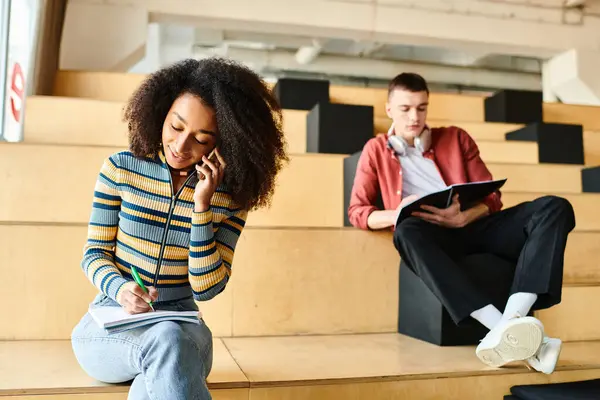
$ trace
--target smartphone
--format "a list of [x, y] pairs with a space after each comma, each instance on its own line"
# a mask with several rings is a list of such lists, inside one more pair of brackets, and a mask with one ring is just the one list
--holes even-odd
[[[215, 147], [209, 154], [207, 158], [209, 161], [213, 162], [217, 161], [216, 150], [218, 149]], [[204, 162], [202, 162], [199, 164], [200, 166], [204, 165]]]
[[[216, 152], [217, 148], [215, 147], [209, 154], [207, 158], [208, 158], [209, 161], [214, 162], [218, 160], [216, 154]], [[199, 178], [200, 180], [204, 180], [204, 176], [201, 172]], [[202, 163], [198, 163], [198, 164], [200, 167], [204, 165], [204, 161], [200, 162]]]

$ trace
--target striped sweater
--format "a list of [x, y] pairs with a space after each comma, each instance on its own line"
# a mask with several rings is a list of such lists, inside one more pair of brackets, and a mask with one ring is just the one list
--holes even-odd
[[131, 265], [135, 266], [147, 286], [155, 286], [159, 293], [158, 302], [181, 299], [192, 295], [197, 300], [210, 300], [224, 289], [230, 277], [234, 251], [247, 217], [247, 211], [236, 207], [229, 193], [221, 185], [212, 197], [210, 210], [198, 213], [194, 211], [193, 193], [198, 179], [196, 174], [192, 174], [178, 193], [173, 194], [171, 175], [162, 151], [157, 158], [136, 159], [132, 153], [126, 151], [114, 154], [104, 161], [95, 185], [94, 197], [82, 263], [82, 268], [89, 279], [101, 292], [116, 300], [124, 284], [132, 280]]

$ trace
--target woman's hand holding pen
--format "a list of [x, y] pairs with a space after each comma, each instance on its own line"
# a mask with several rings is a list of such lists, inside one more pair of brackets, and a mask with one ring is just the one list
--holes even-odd
[[125, 310], [129, 314], [137, 314], [152, 311], [152, 309], [149, 303], [158, 300], [158, 291], [153, 287], [148, 287], [148, 293], [145, 292], [137, 283], [132, 281], [125, 284], [123, 286], [117, 297], [117, 301]]

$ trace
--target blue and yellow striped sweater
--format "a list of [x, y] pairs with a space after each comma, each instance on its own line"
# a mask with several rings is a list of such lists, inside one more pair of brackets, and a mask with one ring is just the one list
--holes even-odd
[[82, 263], [82, 267], [87, 276], [100, 291], [115, 300], [124, 284], [131, 280], [131, 265], [135, 266], [147, 286], [155, 286], [159, 292], [159, 302], [180, 299], [192, 295], [197, 300], [209, 300], [224, 289], [230, 277], [234, 251], [247, 217], [247, 211], [236, 207], [230, 195], [221, 184], [211, 199], [211, 207], [207, 212], [194, 213], [193, 193], [198, 179], [194, 173], [177, 194], [173, 195], [170, 171], [161, 152], [158, 157], [142, 159], [134, 157], [132, 153], [126, 151], [114, 154], [104, 161], [95, 186], [93, 204]]

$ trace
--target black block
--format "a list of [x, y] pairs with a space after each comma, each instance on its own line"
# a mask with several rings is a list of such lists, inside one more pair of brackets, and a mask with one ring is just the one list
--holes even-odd
[[[349, 207], [351, 194], [355, 177], [358, 164], [362, 151], [359, 151], [344, 159], [343, 171], [344, 195], [344, 226], [348, 227], [352, 226], [348, 217], [348, 209]], [[379, 194], [375, 204], [378, 209], [384, 209], [381, 195]]]
[[[420, 278], [402, 261], [400, 265], [398, 332], [408, 336], [441, 346], [470, 345], [478, 344], [481, 339], [487, 334], [488, 330], [477, 321], [469, 317], [456, 326], [446, 309]], [[475, 286], [483, 288], [490, 297], [492, 302], [499, 310], [503, 311], [510, 292], [515, 270], [515, 264], [490, 254], [474, 254], [466, 257], [457, 263], [465, 269]]]
[[374, 137], [374, 127], [373, 106], [368, 106], [325, 103], [319, 103], [307, 114], [307, 153], [351, 154], [361, 151], [368, 140]]
[[484, 104], [486, 122], [495, 122], [524, 124], [543, 121], [543, 99], [542, 92], [535, 91], [513, 90], [502, 90], [485, 99]]
[[320, 102], [329, 103], [329, 81], [325, 80], [311, 80], [283, 78], [278, 80], [273, 89], [275, 95], [283, 109], [288, 109], [311, 110], [314, 106]]
[[582, 169], [582, 186], [583, 192], [596, 193], [600, 193], [600, 166], [596, 167], [586, 168]]
[[511, 387], [511, 393], [520, 399], [525, 400], [593, 400], [600, 399], [600, 379], [594, 379], [585, 381], [532, 385], [522, 385]]
[[504, 400], [523, 400], [518, 397], [513, 395], [505, 395], [503, 399]]
[[545, 123], [532, 123], [523, 128], [517, 130], [506, 134], [506, 140], [534, 141], [538, 143], [538, 155], [540, 163], [577, 164], [584, 165], [583, 128], [581, 125]]

